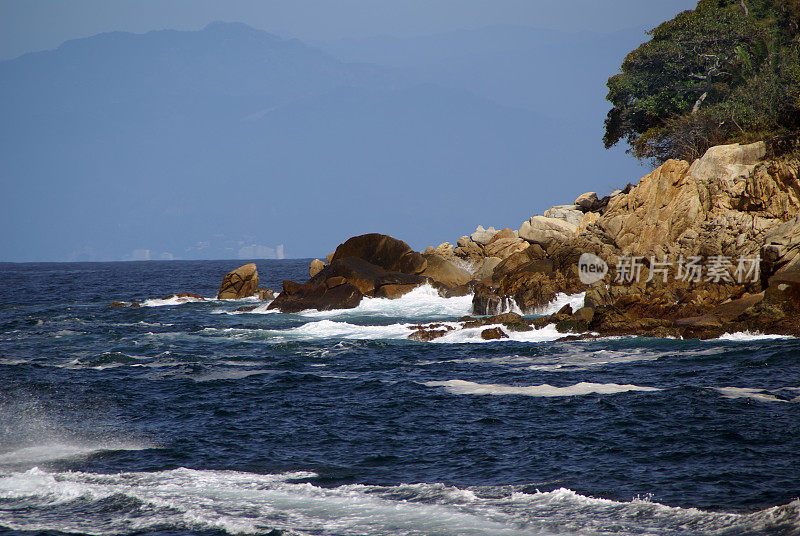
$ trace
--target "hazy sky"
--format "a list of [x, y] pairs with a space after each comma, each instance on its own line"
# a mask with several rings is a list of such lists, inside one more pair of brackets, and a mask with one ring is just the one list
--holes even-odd
[[499, 24], [513, 24], [563, 30], [596, 30], [604, 33], [630, 27], [652, 27], [697, 4], [695, 0], [469, 0], [133, 0], [0, 0], [0, 60], [16, 57], [24, 53], [55, 48], [66, 40], [119, 30], [137, 33], [160, 29], [198, 29], [213, 21], [239, 21], [277, 34], [305, 39], [322, 40], [390, 34], [406, 36]]
[[[617, 71], [624, 56], [647, 38], [641, 33], [696, 5], [696, 0], [103, 0], [0, 0], [0, 230], [0, 257], [0, 261], [249, 258], [274, 256], [282, 243], [288, 257], [324, 256], [349, 236], [373, 231], [394, 235], [418, 249], [456, 239], [479, 225], [518, 228], [523, 220], [590, 190], [603, 194], [637, 180], [648, 171], [619, 147], [607, 152], [602, 143], [603, 122], [608, 111], [606, 79]], [[145, 35], [96, 34], [121, 31], [141, 34], [164, 29], [183, 30]], [[306, 42], [278, 40], [258, 30]], [[3, 61], [46, 49], [52, 52]], [[214, 21], [244, 23], [207, 26]]]

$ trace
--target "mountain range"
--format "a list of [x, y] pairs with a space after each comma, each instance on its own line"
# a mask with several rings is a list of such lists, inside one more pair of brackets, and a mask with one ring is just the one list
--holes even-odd
[[240, 23], [214, 23], [199, 31], [156, 31], [145, 34], [113, 32], [67, 42], [57, 49], [0, 62], [0, 204], [0, 261], [243, 258], [284, 245], [288, 257], [323, 256], [350, 235], [372, 232], [393, 234], [418, 249], [449, 240], [477, 224], [517, 227], [521, 221], [563, 199], [600, 187], [614, 188], [642, 176], [643, 169], [620, 151], [604, 152], [601, 141], [605, 77], [614, 73], [624, 54], [644, 38], [640, 29], [614, 34], [571, 34], [514, 27], [493, 27], [411, 39], [378, 38], [311, 44], [275, 36]]

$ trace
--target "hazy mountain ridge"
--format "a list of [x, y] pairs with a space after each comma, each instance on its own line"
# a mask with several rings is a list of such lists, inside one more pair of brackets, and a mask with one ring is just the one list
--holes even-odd
[[[30, 54], [0, 64], [0, 103], [4, 194], [2, 225], [16, 231], [1, 237], [5, 260], [118, 259], [142, 249], [179, 258], [230, 258], [252, 246], [285, 244], [288, 256], [311, 256], [327, 250], [350, 235], [373, 230], [392, 233], [420, 248], [484, 220], [511, 225], [562, 197], [551, 178], [568, 192], [581, 191], [580, 178], [596, 187], [591, 157], [575, 157], [576, 140], [585, 134], [579, 125], [547, 120], [531, 112], [506, 106], [455, 85], [438, 84], [391, 66], [386, 68], [341, 60], [295, 40], [286, 40], [241, 24], [218, 23], [197, 32], [160, 31], [143, 34], [110, 33], [66, 43], [54, 51]], [[612, 178], [606, 182], [617, 184], [629, 178]]]

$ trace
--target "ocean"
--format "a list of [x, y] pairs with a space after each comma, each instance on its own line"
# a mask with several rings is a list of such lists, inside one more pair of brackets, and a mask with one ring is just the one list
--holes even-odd
[[[410, 325], [433, 321], [448, 323], [470, 313], [471, 297], [445, 299], [424, 286], [397, 300], [365, 299], [356, 310], [280, 314], [250, 300], [213, 300], [223, 276], [242, 261], [175, 261], [171, 262], [0, 264], [0, 534], [292, 535], [800, 535], [800, 340], [738, 333], [711, 341], [629, 338], [560, 342], [553, 328], [513, 334], [510, 340], [482, 341], [479, 329], [456, 329], [434, 342], [409, 341]], [[306, 281], [308, 260], [258, 261], [262, 286], [280, 289], [282, 279]], [[175, 292], [195, 292], [209, 299], [162, 299]], [[140, 301], [140, 308], [106, 308], [112, 300]], [[550, 309], [581, 301], [581, 296], [562, 296]], [[256, 305], [253, 311], [235, 311], [244, 305]]]

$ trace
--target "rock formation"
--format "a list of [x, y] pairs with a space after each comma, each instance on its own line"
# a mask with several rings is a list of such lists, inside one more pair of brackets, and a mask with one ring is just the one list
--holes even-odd
[[387, 235], [372, 233], [351, 238], [337, 247], [329, 263], [332, 264], [338, 260], [350, 257], [359, 258], [378, 266], [388, 271], [393, 271], [411, 274], [418, 274], [424, 271], [427, 266], [427, 262], [421, 254], [414, 251], [404, 242]]
[[[511, 329], [532, 329], [552, 322], [562, 332], [613, 334], [648, 334], [658, 336], [713, 337], [726, 331], [746, 329], [800, 335], [800, 143], [776, 144], [769, 142], [713, 147], [693, 163], [671, 159], [638, 181], [601, 198], [593, 191], [581, 195], [570, 205], [557, 205], [524, 221], [518, 230], [477, 227], [475, 231], [459, 238], [454, 248], [448, 241], [419, 254], [399, 239], [374, 233], [348, 239], [323, 261], [315, 259], [309, 269], [310, 278], [305, 284], [284, 281], [283, 290], [269, 307], [285, 311], [356, 307], [363, 296], [397, 298], [424, 284], [432, 284], [444, 296], [473, 294], [473, 314], [501, 315], [515, 309], [528, 314], [551, 302], [558, 293], [586, 292], [584, 307], [574, 311], [566, 308], [551, 316], [532, 319], [515, 318]], [[247, 265], [227, 275], [219, 297], [250, 295], [258, 285], [255, 265]], [[585, 253], [605, 264], [599, 280], [584, 282], [578, 265]], [[427, 341], [445, 334], [453, 327], [417, 326], [410, 338]], [[489, 327], [485, 337], [507, 337], [504, 330]], [[476, 328], [475, 319], [463, 322]]]
[[318, 271], [304, 284], [284, 281], [283, 290], [268, 307], [283, 312], [296, 312], [306, 309], [343, 309], [356, 307], [364, 296], [391, 298], [397, 298], [426, 283], [437, 282], [447, 288], [458, 283], [463, 276], [451, 262], [434, 253], [426, 257], [414, 251], [404, 242], [389, 236], [373, 233], [351, 238], [339, 246], [331, 256], [329, 264]]
[[[515, 307], [529, 314], [553, 299], [557, 293], [586, 291], [587, 310], [577, 319], [555, 319], [562, 328], [587, 328], [604, 333], [657, 333], [678, 336], [710, 336], [722, 329], [755, 329], [768, 332], [791, 332], [793, 277], [800, 267], [800, 165], [797, 154], [778, 154], [761, 144], [717, 146], [693, 163], [671, 159], [638, 182], [601, 199], [593, 191], [579, 196], [573, 205], [559, 205], [525, 221], [516, 234], [530, 246], [508, 255], [497, 264], [487, 253], [486, 233], [498, 231], [480, 229], [469, 237], [462, 237], [453, 254], [479, 268], [491, 258], [494, 270], [476, 270], [474, 313], [491, 315]], [[582, 253], [596, 254], [611, 267], [604, 282], [589, 286], [580, 281], [576, 266]], [[686, 278], [686, 263], [693, 259], [707, 268], [710, 261], [724, 262], [722, 280]], [[745, 260], [757, 262], [761, 277], [736, 277]], [[637, 278], [617, 270], [635, 257]]]
[[238, 299], [253, 295], [258, 287], [259, 281], [257, 269], [255, 263], [250, 263], [240, 267], [224, 276], [223, 280], [218, 293], [218, 299]]
[[313, 259], [310, 264], [309, 269], [309, 277], [313, 277], [325, 268], [326, 264], [322, 261], [318, 259]]

